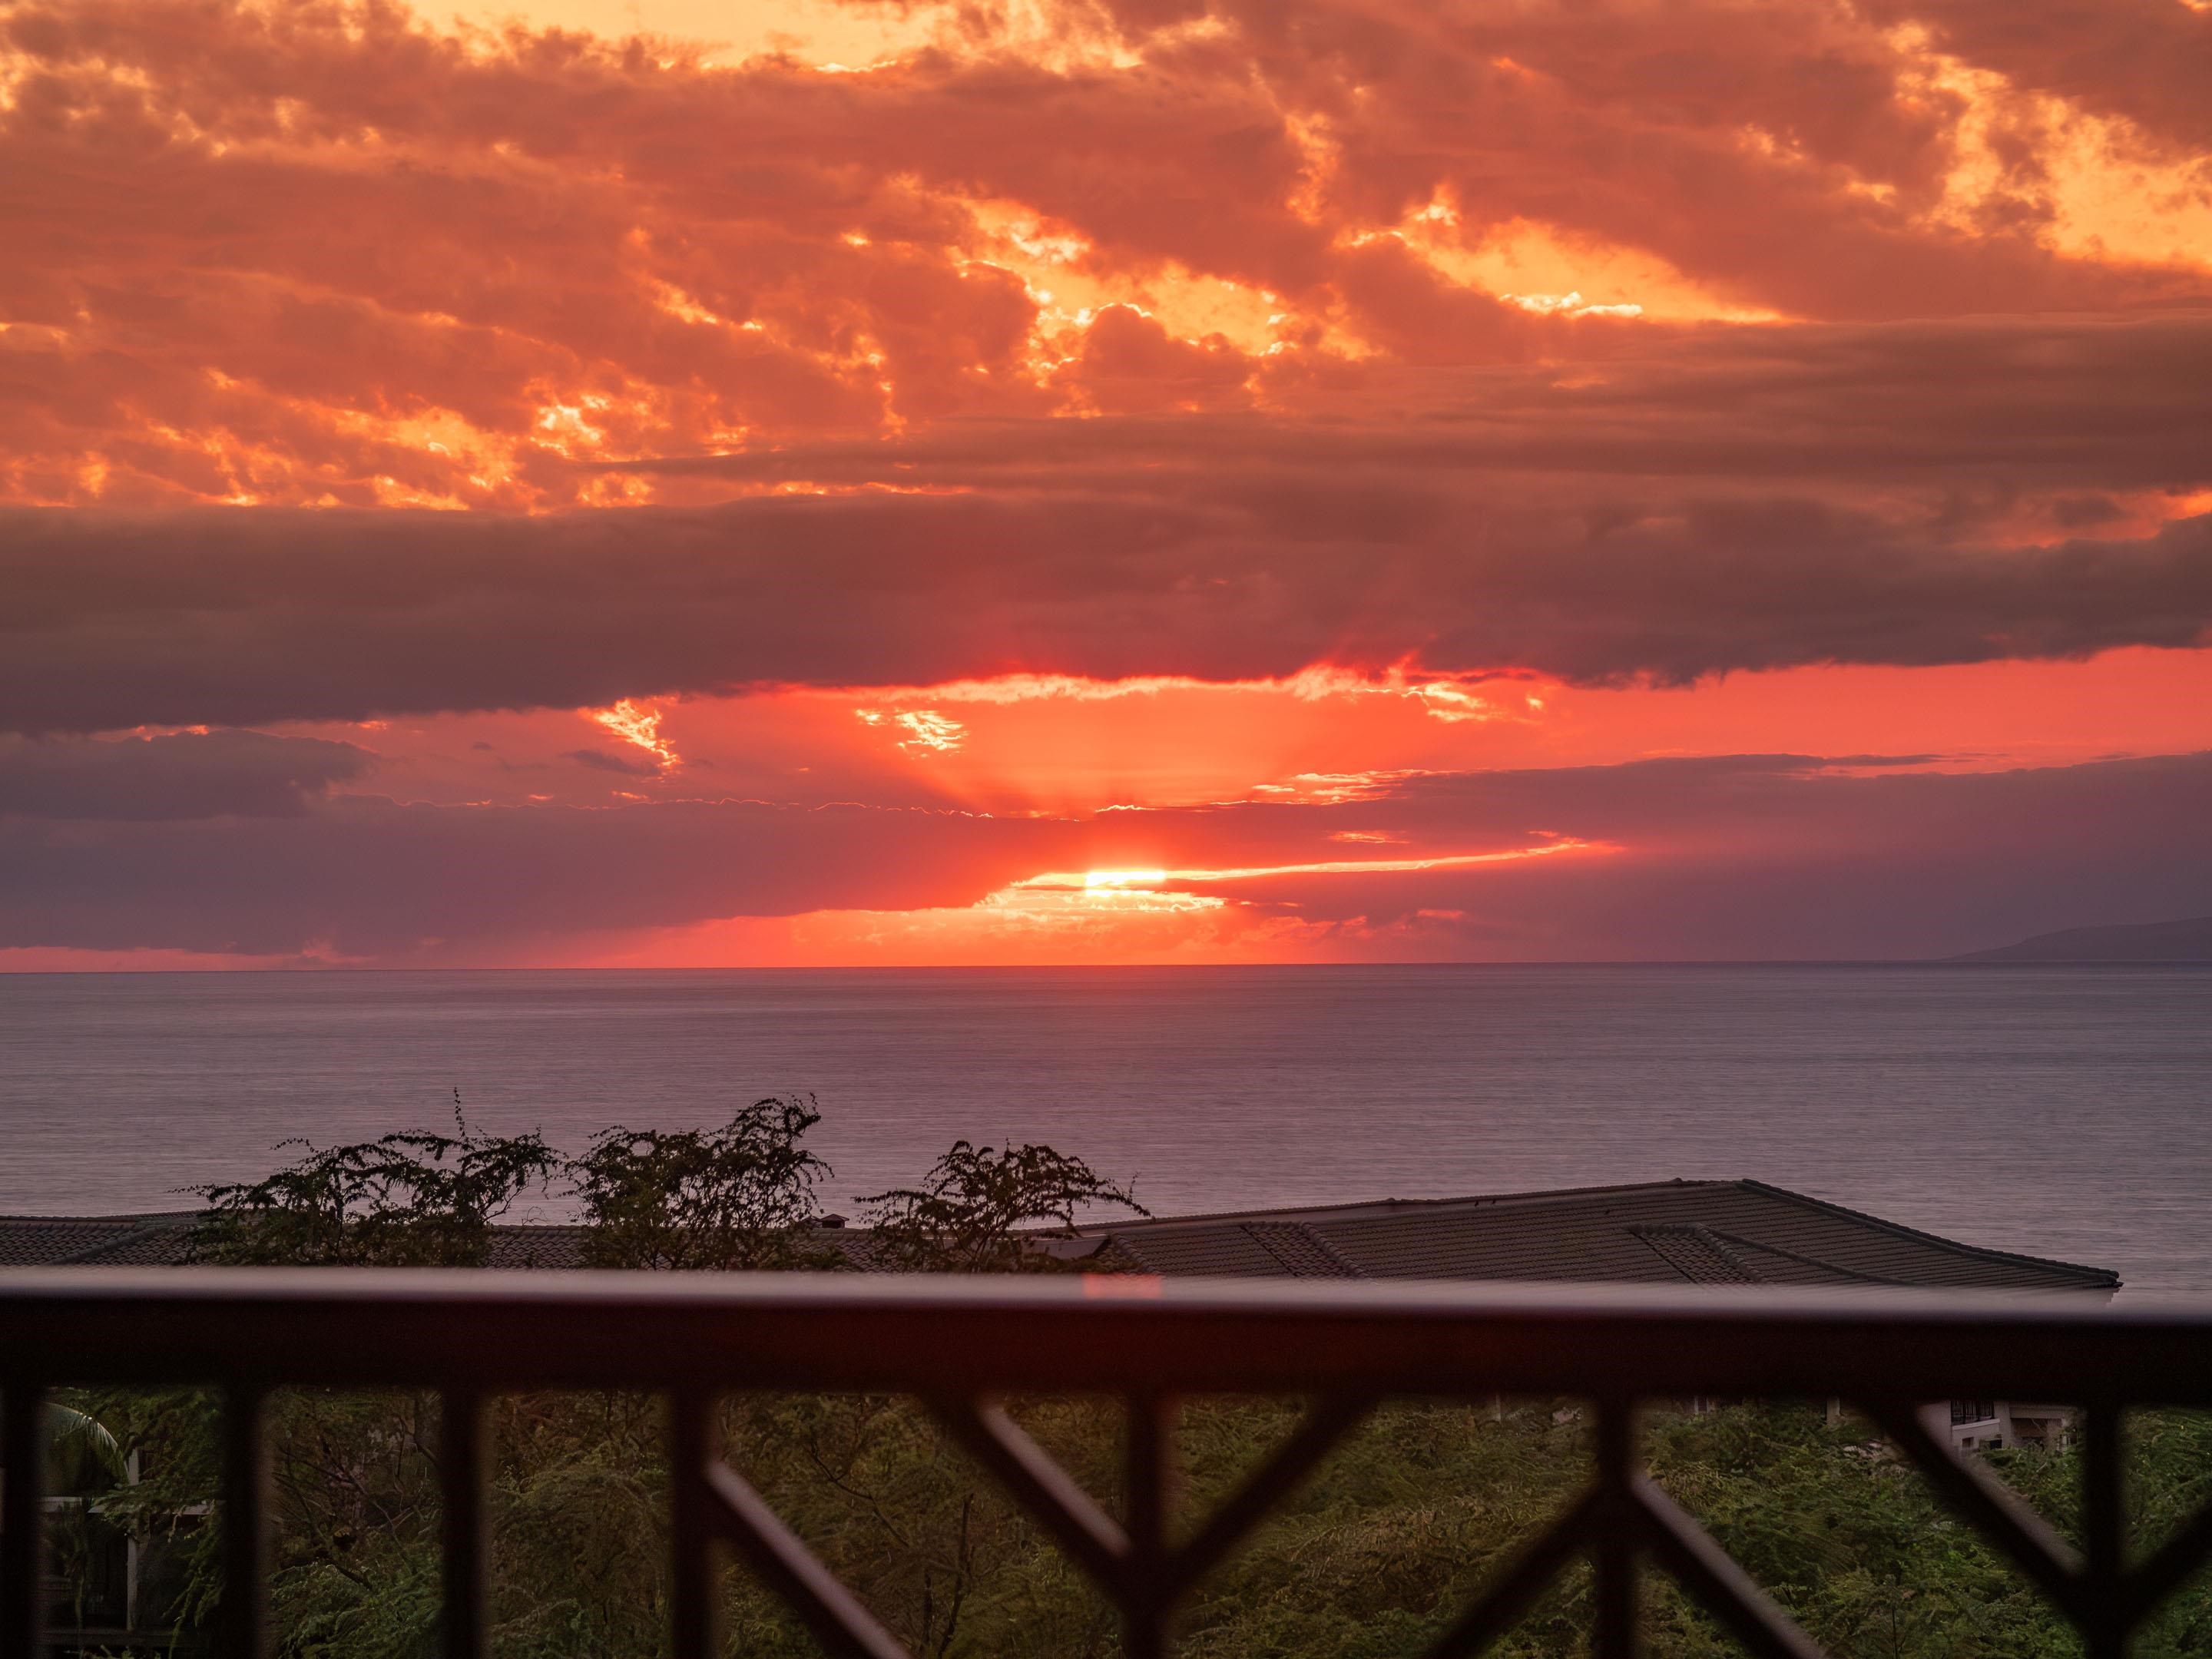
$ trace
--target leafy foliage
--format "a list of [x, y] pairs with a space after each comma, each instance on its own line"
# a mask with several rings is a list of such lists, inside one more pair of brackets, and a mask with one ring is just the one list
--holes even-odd
[[[1183, 1613], [1182, 1650], [1194, 1659], [1390, 1659], [1431, 1643], [1491, 1574], [1562, 1509], [1589, 1475], [1589, 1435], [1574, 1401], [1392, 1405], [1377, 1413], [1194, 1595]], [[605, 1132], [566, 1167], [540, 1143], [405, 1135], [310, 1155], [259, 1184], [222, 1189], [206, 1253], [214, 1260], [447, 1262], [481, 1260], [491, 1219], [527, 1184], [569, 1169], [599, 1264], [758, 1267], [804, 1263], [823, 1165], [802, 1145], [817, 1119], [811, 1101], [763, 1100], [711, 1132]], [[1653, 1473], [1829, 1651], [1895, 1659], [2057, 1659], [2077, 1646], [2032, 1586], [1943, 1509], [1918, 1475], [1860, 1423], [1827, 1424], [1816, 1407], [1763, 1404], [1653, 1414], [1647, 1437]], [[1014, 1653], [1111, 1659], [1119, 1638], [1103, 1601], [1028, 1519], [951, 1444], [917, 1402], [880, 1396], [737, 1398], [723, 1407], [727, 1452], [772, 1505], [920, 1659]], [[641, 1395], [538, 1393], [492, 1403], [492, 1627], [501, 1659], [661, 1652], [668, 1604], [665, 1426], [660, 1403]], [[285, 1390], [269, 1407], [278, 1538], [271, 1592], [280, 1652], [294, 1659], [424, 1659], [436, 1650], [439, 1433], [434, 1403], [416, 1395]], [[1086, 1204], [1136, 1205], [1127, 1189], [1048, 1146], [994, 1148], [958, 1142], [920, 1184], [869, 1199], [885, 1260], [901, 1267], [1024, 1272], [1057, 1264], [1024, 1239], [1038, 1226], [1066, 1234]], [[89, 1498], [101, 1516], [168, 1549], [177, 1565], [169, 1613], [184, 1627], [218, 1625], [216, 1412], [204, 1393], [73, 1395], [68, 1426], [87, 1480], [106, 1482], [117, 1449], [137, 1455], [143, 1478]], [[1177, 1442], [1187, 1514], [1204, 1515], [1234, 1491], [1297, 1420], [1293, 1401], [1205, 1399], [1182, 1407]], [[2152, 1544], [2212, 1499], [2212, 1418], [2148, 1411], [2131, 1416], [2130, 1523]], [[1012, 1408], [1051, 1456], [1110, 1507], [1124, 1470], [1121, 1413], [1097, 1400], [1023, 1400]], [[1588, 1574], [1571, 1570], [1493, 1650], [1514, 1659], [1585, 1652], [1592, 1596]], [[767, 1659], [809, 1659], [817, 1650], [785, 1607], [734, 1570], [723, 1584], [732, 1651]], [[1656, 1572], [1643, 1609], [1647, 1649], [1659, 1659], [1717, 1659], [1735, 1650], [1711, 1621]], [[2063, 1449], [2001, 1451], [1990, 1464], [2068, 1533], [2079, 1528], [2080, 1455]], [[2137, 1644], [2146, 1656], [2212, 1655], [2212, 1592], [2201, 1579], [2178, 1595]]]
[[306, 1149], [295, 1162], [255, 1182], [200, 1188], [209, 1206], [192, 1238], [191, 1256], [197, 1261], [236, 1265], [371, 1266], [482, 1266], [489, 1255], [492, 1222], [523, 1192], [544, 1182], [560, 1164], [556, 1153], [536, 1133], [505, 1138], [476, 1138], [462, 1122], [455, 1137], [421, 1132], [392, 1133], [370, 1141], [319, 1150], [305, 1140], [283, 1143]]
[[[1957, 1656], [1977, 1659], [2055, 1659], [2079, 1650], [2030, 1583], [1945, 1508], [1923, 1478], [1863, 1422], [1848, 1418], [1833, 1428], [1812, 1407], [1760, 1404], [1661, 1421], [1651, 1434], [1654, 1474], [1829, 1651], [1848, 1654]], [[1665, 1651], [1717, 1659], [1735, 1650], [1677, 1594], [1654, 1599]], [[2014, 1468], [2078, 1486], [2081, 1462], [2075, 1451], [2019, 1453]]]
[[127, 1456], [111, 1430], [91, 1413], [59, 1400], [47, 1400], [42, 1407], [46, 1462], [41, 1489], [52, 1495], [73, 1495], [103, 1490], [128, 1478]]
[[565, 1166], [587, 1221], [586, 1261], [596, 1267], [669, 1269], [775, 1269], [837, 1265], [842, 1259], [809, 1241], [818, 1212], [813, 1189], [830, 1167], [800, 1144], [821, 1116], [811, 1099], [769, 1097], [738, 1112], [726, 1127], [707, 1131], [658, 1131], [611, 1127], [595, 1137], [586, 1152]]
[[886, 1267], [907, 1271], [1009, 1272], [1050, 1270], [1060, 1264], [1022, 1236], [1050, 1229], [1072, 1236], [1079, 1207], [1104, 1202], [1147, 1214], [1124, 1187], [1098, 1174], [1082, 1160], [1035, 1143], [999, 1149], [957, 1141], [916, 1188], [898, 1188], [866, 1197], [875, 1260]]
[[85, 1391], [75, 1402], [87, 1415], [99, 1419], [127, 1453], [138, 1457], [138, 1478], [103, 1494], [96, 1505], [101, 1516], [137, 1539], [161, 1570], [143, 1573], [142, 1616], [148, 1623], [204, 1627], [214, 1616], [220, 1588], [219, 1534], [207, 1521], [220, 1480], [220, 1402], [217, 1395], [205, 1389], [114, 1390]]

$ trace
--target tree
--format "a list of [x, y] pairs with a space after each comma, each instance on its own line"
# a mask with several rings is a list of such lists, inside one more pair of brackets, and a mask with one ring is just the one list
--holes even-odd
[[49, 1496], [80, 1494], [100, 1490], [129, 1479], [127, 1458], [112, 1431], [89, 1412], [50, 1399], [42, 1407], [46, 1468], [42, 1488]]
[[993, 1272], [1050, 1271], [1060, 1266], [1059, 1260], [1036, 1245], [1043, 1237], [1073, 1237], [1078, 1207], [1103, 1202], [1148, 1215], [1127, 1188], [1095, 1172], [1085, 1161], [1037, 1144], [998, 1149], [957, 1141], [917, 1188], [895, 1189], [866, 1198], [874, 1261], [882, 1267], [907, 1271]]
[[842, 1259], [813, 1237], [818, 1210], [813, 1188], [831, 1168], [802, 1145], [805, 1135], [821, 1118], [812, 1097], [767, 1097], [737, 1113], [726, 1127], [708, 1131], [658, 1131], [611, 1127], [594, 1138], [588, 1151], [566, 1166], [586, 1221], [586, 1261], [595, 1267], [672, 1269], [778, 1269], [840, 1266]]
[[280, 1144], [305, 1149], [296, 1162], [257, 1182], [199, 1188], [210, 1207], [193, 1231], [190, 1255], [195, 1261], [238, 1265], [376, 1266], [483, 1266], [489, 1257], [492, 1221], [529, 1187], [542, 1185], [558, 1165], [557, 1157], [538, 1133], [480, 1139], [459, 1121], [455, 1137], [421, 1132], [391, 1133], [374, 1140], [319, 1150], [302, 1139]]

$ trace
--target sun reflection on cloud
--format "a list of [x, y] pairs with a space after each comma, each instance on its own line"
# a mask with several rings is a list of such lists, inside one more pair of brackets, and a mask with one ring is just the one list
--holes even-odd
[[869, 726], [903, 731], [908, 734], [896, 742], [897, 748], [915, 756], [958, 751], [968, 735], [966, 725], [933, 709], [896, 711], [876, 708], [865, 708], [854, 711], [861, 723]]
[[1297, 902], [1261, 893], [1233, 896], [1189, 890], [1193, 885], [1318, 875], [1369, 875], [1465, 868], [1620, 850], [1608, 844], [1561, 839], [1504, 851], [1387, 860], [1346, 860], [1208, 870], [1114, 866], [1039, 874], [1009, 884], [970, 905], [897, 911], [822, 911], [789, 918], [733, 918], [654, 943], [649, 956], [606, 957], [609, 966], [631, 960], [662, 964], [741, 961], [933, 963], [1295, 962], [1342, 949], [1354, 958], [1419, 945], [1422, 931], [1465, 920], [1466, 911], [1427, 904], [1395, 921], [1330, 921], [1301, 916]]
[[682, 757], [659, 731], [664, 714], [656, 707], [626, 698], [606, 708], [582, 711], [585, 716], [624, 741], [653, 755], [661, 766], [672, 767], [683, 764]]
[[1722, 295], [1654, 252], [1537, 221], [1518, 217], [1469, 227], [1441, 194], [1393, 228], [1362, 233], [1367, 240], [1389, 235], [1453, 282], [1537, 314], [1678, 321], [1722, 320], [1742, 323], [1779, 320], [1780, 313]]
[[1576, 317], [1608, 316], [1635, 319], [1644, 314], [1644, 307], [1636, 303], [1602, 304], [1588, 301], [1578, 289], [1561, 295], [1501, 293], [1498, 297], [1505, 301], [1540, 315], [1564, 315]]
[[1256, 799], [1291, 799], [1308, 803], [1343, 804], [1375, 799], [1419, 773], [1401, 769], [1361, 772], [1328, 773], [1299, 773], [1285, 781], [1257, 784], [1249, 792]]
[[1086, 890], [1125, 888], [1133, 886], [1156, 886], [1168, 880], [1168, 872], [1162, 869], [1146, 870], [1095, 870], [1084, 872], [1083, 885]]
[[2121, 118], [2103, 114], [2071, 98], [2027, 86], [1937, 49], [1929, 27], [1917, 21], [1900, 24], [1888, 33], [1904, 65], [1900, 84], [1924, 99], [1956, 106], [1955, 161], [1927, 217], [1960, 234], [1977, 234], [2014, 219], [2033, 227], [2038, 239], [2057, 252], [2075, 257], [2146, 260], [2203, 267], [2212, 263], [2212, 187], [2203, 153], [2176, 156], [2167, 145]]
[[1602, 854], [1620, 850], [1609, 843], [1560, 836], [1531, 846], [1490, 851], [1385, 860], [1340, 860], [1215, 868], [1120, 868], [1040, 873], [1012, 884], [992, 899], [1016, 892], [1051, 892], [1112, 902], [1133, 892], [1310, 876], [1361, 876], [1468, 869], [1573, 854]]
[[[1320, 664], [1281, 678], [1207, 679], [1185, 676], [1133, 676], [1110, 680], [1063, 674], [1021, 673], [920, 686], [885, 688], [872, 695], [891, 703], [917, 702], [1008, 705], [1042, 701], [1104, 702], [1178, 692], [1248, 692], [1288, 695], [1308, 702], [1338, 698], [1393, 697], [1413, 700], [1432, 718], [1448, 723], [1535, 720], [1546, 712], [1546, 696], [1534, 690], [1479, 693], [1474, 687], [1520, 686], [1528, 683], [1523, 675], [1461, 678], [1420, 677], [1406, 664], [1377, 672]], [[890, 715], [880, 708], [860, 715], [869, 724], [879, 724]]]

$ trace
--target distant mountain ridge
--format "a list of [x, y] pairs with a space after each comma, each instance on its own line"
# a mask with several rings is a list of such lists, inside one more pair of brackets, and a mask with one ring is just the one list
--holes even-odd
[[2212, 962], [2212, 915], [2159, 923], [2080, 927], [2038, 935], [2005, 946], [1966, 953], [1946, 959], [1955, 962]]

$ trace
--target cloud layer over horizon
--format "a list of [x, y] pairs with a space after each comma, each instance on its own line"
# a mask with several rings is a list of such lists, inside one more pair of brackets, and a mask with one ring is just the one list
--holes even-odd
[[[561, 939], [592, 934], [602, 951], [642, 931], [690, 928], [727, 917], [790, 918], [821, 912], [963, 911], [995, 901], [977, 936], [943, 943], [1020, 954], [1026, 934], [1065, 952], [1120, 925], [1170, 919], [1220, 948], [1271, 940], [1321, 957], [1911, 957], [1974, 949], [2029, 916], [2051, 927], [2085, 902], [2132, 916], [2162, 901], [2212, 911], [2201, 828], [2212, 814], [2212, 754], [1967, 775], [1919, 769], [1916, 757], [1717, 756], [1598, 767], [1376, 778], [1338, 800], [1261, 801], [1067, 817], [1005, 818], [952, 811], [702, 799], [605, 808], [434, 805], [355, 793], [270, 811], [261, 781], [236, 777], [222, 744], [203, 738], [204, 794], [157, 820], [137, 805], [76, 800], [65, 825], [36, 817], [0, 820], [0, 950], [66, 946], [276, 957], [308, 951], [327, 961], [525, 961]], [[1143, 870], [1119, 916], [1024, 909], [1023, 885], [1042, 871]], [[21, 804], [21, 785], [0, 758], [0, 803]], [[2023, 878], [2042, 895], [2036, 908], [2019, 909]], [[325, 757], [299, 755], [311, 778]]]
[[[2185, 835], [2212, 737], [2212, 15], [2188, 0], [1054, 0], [846, 11], [878, 46], [833, 63], [794, 36], [773, 52], [517, 23], [493, 30], [344, 0], [21, 0], [0, 19], [0, 950], [553, 962], [655, 951], [815, 960], [1511, 955], [1865, 955], [1966, 948], [2051, 926], [2212, 908]], [[1054, 895], [1055, 872], [1247, 870], [1275, 874]], [[2061, 753], [2028, 714], [2088, 696]], [[736, 918], [854, 917], [770, 936]]]

